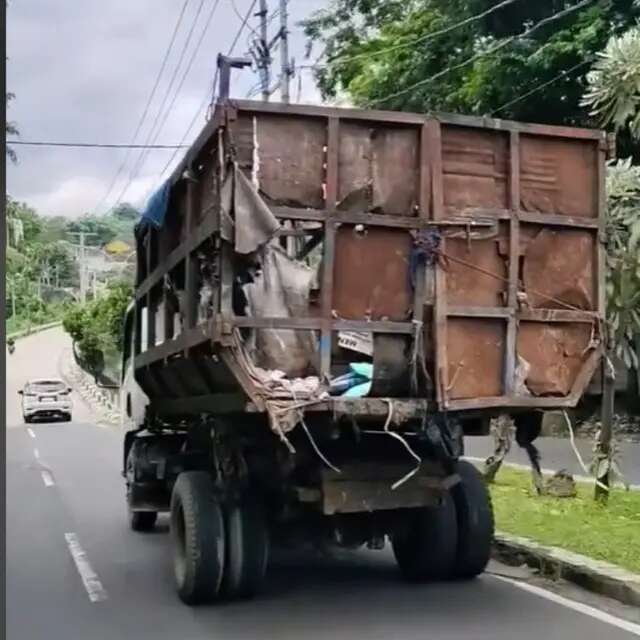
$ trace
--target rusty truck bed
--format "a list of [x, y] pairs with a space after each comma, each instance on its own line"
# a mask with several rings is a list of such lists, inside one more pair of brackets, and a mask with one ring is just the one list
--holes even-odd
[[[602, 238], [606, 139], [600, 131], [517, 123], [494, 119], [369, 111], [237, 101], [220, 105], [169, 181], [168, 205], [162, 225], [149, 225], [139, 238], [139, 266], [136, 302], [138, 322], [148, 317], [148, 336], [135, 344], [136, 377], [160, 411], [234, 411], [260, 407], [246, 374], [229, 353], [238, 331], [278, 329], [306, 333], [317, 345], [308, 370], [326, 382], [340, 373], [352, 354], [337, 337], [372, 336], [373, 383], [369, 397], [358, 400], [326, 397], [309, 410], [385, 411], [384, 397], [401, 398], [408, 407], [444, 410], [574, 407], [601, 361], [604, 306]], [[234, 304], [234, 283], [242, 266], [227, 226], [238, 216], [223, 209], [223, 184], [232, 164], [243, 175], [281, 226], [275, 234], [285, 247], [320, 247], [320, 263], [314, 297], [301, 312], [275, 316], [244, 315]], [[212, 257], [211, 314], [201, 316], [203, 253]]]

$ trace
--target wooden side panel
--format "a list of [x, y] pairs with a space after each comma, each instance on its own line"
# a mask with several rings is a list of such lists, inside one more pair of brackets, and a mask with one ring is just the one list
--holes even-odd
[[545, 213], [575, 217], [598, 217], [598, 145], [593, 141], [525, 135], [521, 136], [520, 153], [521, 175], [521, 207], [523, 211]]
[[508, 205], [507, 200], [508, 178], [508, 134], [501, 132], [448, 125], [442, 127], [442, 153], [444, 192], [444, 203], [446, 210], [462, 214], [466, 208], [489, 208], [506, 209]]

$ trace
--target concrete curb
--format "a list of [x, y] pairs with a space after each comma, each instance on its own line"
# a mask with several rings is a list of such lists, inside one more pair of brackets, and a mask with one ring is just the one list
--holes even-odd
[[92, 411], [96, 413], [100, 423], [110, 426], [119, 426], [121, 422], [121, 418], [119, 408], [113, 404], [105, 392], [97, 386], [91, 377], [79, 367], [73, 360], [73, 355], [67, 358], [65, 363], [60, 365], [60, 372], [62, 376], [80, 395], [88, 405]]
[[505, 564], [513, 566], [527, 565], [537, 570], [543, 575], [556, 579], [564, 579], [592, 592], [615, 599], [624, 604], [640, 607], [640, 575], [631, 572], [609, 563], [597, 560], [556, 547], [542, 545], [530, 539], [496, 531], [493, 547], [493, 554], [496, 559]]
[[7, 341], [10, 338], [16, 339], [29, 336], [39, 332], [47, 330], [62, 325], [62, 320], [26, 329], [20, 330], [7, 335], [6, 337]]

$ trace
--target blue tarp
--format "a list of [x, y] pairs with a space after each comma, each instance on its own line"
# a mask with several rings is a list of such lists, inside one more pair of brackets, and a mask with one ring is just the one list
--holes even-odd
[[147, 222], [157, 228], [162, 228], [168, 207], [170, 184], [169, 179], [151, 196], [144, 209], [142, 215], [142, 220]]

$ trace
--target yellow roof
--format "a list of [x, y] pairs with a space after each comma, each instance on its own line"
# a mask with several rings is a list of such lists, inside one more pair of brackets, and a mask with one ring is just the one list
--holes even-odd
[[121, 240], [115, 240], [105, 245], [104, 250], [109, 253], [114, 254], [118, 254], [127, 253], [131, 251], [131, 247], [125, 242]]

